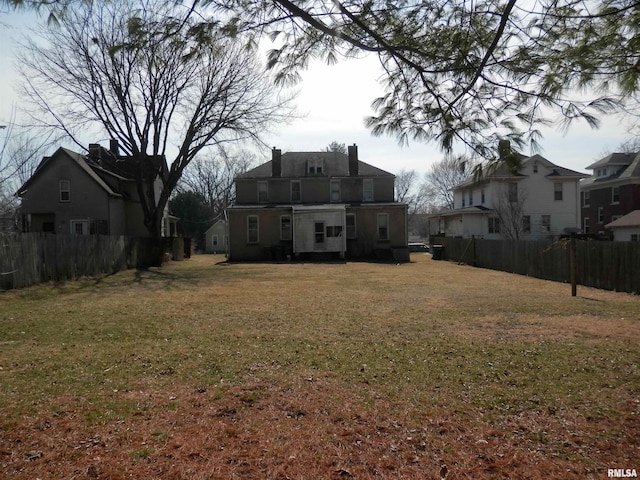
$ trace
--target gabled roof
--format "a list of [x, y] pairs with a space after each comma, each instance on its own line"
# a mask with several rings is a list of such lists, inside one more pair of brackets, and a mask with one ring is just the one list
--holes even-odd
[[[282, 154], [281, 159], [281, 177], [289, 178], [306, 177], [307, 162], [311, 160], [318, 160], [322, 162], [324, 176], [330, 177], [349, 176], [349, 158], [347, 154], [335, 152], [287, 152]], [[272, 161], [268, 161], [236, 177], [238, 179], [272, 178]], [[384, 176], [393, 177], [394, 175], [388, 172], [373, 166], [362, 161], [358, 160], [358, 176]]]
[[635, 210], [604, 226], [608, 228], [631, 227], [640, 226], [640, 210]]
[[548, 174], [544, 178], [555, 179], [578, 179], [587, 178], [588, 175], [564, 167], [558, 166], [539, 154], [535, 154], [529, 157], [516, 153], [521, 159], [521, 169], [517, 172], [513, 172], [505, 165], [500, 165], [488, 175], [476, 180], [472, 175], [459, 184], [455, 186], [452, 190], [463, 188], [483, 182], [494, 180], [508, 180], [515, 181], [525, 179], [527, 175], [522, 174], [521, 170], [530, 164], [536, 163], [552, 171]]
[[[60, 147], [52, 156], [44, 157], [31, 177], [21, 186], [16, 195], [20, 196], [24, 194], [34, 180], [57, 158], [61, 155], [65, 155], [74, 162], [93, 180], [110, 195], [122, 197], [122, 193], [114, 190], [103, 178], [110, 177], [123, 181], [135, 182], [136, 164], [132, 161], [132, 157], [117, 155], [102, 147], [94, 154], [85, 155]], [[167, 171], [165, 156], [158, 155], [147, 157], [143, 166], [152, 177], [157, 176], [162, 170]]]
[[49, 165], [57, 158], [61, 155], [65, 155], [78, 165], [79, 167], [103, 189], [110, 195], [115, 196], [121, 196], [121, 194], [113, 190], [97, 173], [92, 167], [88, 161], [87, 157], [76, 152], [60, 147], [52, 156], [44, 157], [33, 174], [20, 188], [16, 193], [16, 195], [21, 196], [26, 192], [33, 181], [46, 170]]
[[481, 205], [476, 205], [457, 209], [447, 210], [442, 211], [438, 213], [430, 214], [426, 218], [433, 218], [453, 216], [467, 214], [481, 214], [483, 215], [493, 211], [493, 210], [485, 206]]

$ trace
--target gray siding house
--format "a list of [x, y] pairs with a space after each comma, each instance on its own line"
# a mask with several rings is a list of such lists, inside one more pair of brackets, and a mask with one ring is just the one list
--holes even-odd
[[283, 154], [279, 149], [272, 149], [272, 160], [235, 178], [236, 202], [227, 210], [230, 241], [229, 260], [249, 260], [297, 258], [374, 258], [401, 261], [408, 261], [408, 248], [407, 205], [394, 201], [394, 175], [359, 160], [357, 146], [348, 146], [348, 154], [332, 152], [288, 152]]
[[[16, 193], [21, 199], [20, 211], [24, 231], [79, 235], [98, 234], [121, 235], [144, 237], [149, 235], [144, 223], [132, 167], [127, 156], [119, 156], [117, 142], [112, 140], [109, 151], [97, 144], [91, 144], [87, 156], [60, 147], [52, 156], [44, 157], [32, 176]], [[176, 220], [166, 210], [163, 221], [163, 235], [168, 236], [175, 234]], [[156, 172], [167, 167], [164, 159], [153, 159], [151, 168]], [[156, 173], [154, 185], [160, 181]]]

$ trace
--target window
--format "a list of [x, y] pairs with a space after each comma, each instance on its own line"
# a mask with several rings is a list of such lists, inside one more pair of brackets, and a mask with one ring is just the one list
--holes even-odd
[[636, 234], [631, 234], [630, 241], [635, 242], [636, 242], [640, 241], [640, 235]]
[[582, 194], [582, 206], [584, 207], [588, 207], [590, 203], [590, 191], [583, 191]]
[[518, 198], [518, 184], [514, 182], [509, 182], [508, 185], [508, 202], [513, 203], [517, 202]]
[[87, 235], [89, 232], [89, 222], [86, 220], [71, 220], [70, 224], [71, 228], [71, 234], [80, 235]]
[[259, 181], [258, 184], [258, 202], [261, 203], [267, 203], [268, 201], [268, 182], [264, 181]]
[[212, 245], [214, 246], [218, 246], [218, 235], [213, 235], [212, 240]]
[[620, 198], [619, 197], [619, 187], [612, 187], [612, 198], [611, 203], [619, 203]]
[[374, 188], [373, 179], [364, 179], [363, 184], [363, 201], [368, 202], [372, 202], [374, 199]]
[[70, 181], [68, 180], [60, 180], [59, 184], [60, 190], [60, 202], [70, 202]]
[[378, 240], [385, 241], [389, 239], [388, 218], [388, 213], [379, 213], [377, 216], [377, 224]]
[[325, 239], [324, 222], [315, 222], [315, 243], [318, 244], [324, 244]]
[[529, 215], [525, 215], [527, 216], [523, 216], [523, 223], [522, 227], [523, 229], [523, 233], [530, 233], [531, 229], [531, 220]]
[[259, 243], [259, 221], [258, 216], [253, 215], [249, 215], [247, 218], [247, 243]]
[[355, 239], [356, 237], [356, 218], [355, 214], [347, 214], [346, 217], [346, 231], [347, 239]]
[[472, 206], [473, 204], [473, 191], [471, 190], [469, 190], [469, 206]]
[[462, 200], [462, 207], [465, 207], [466, 205], [466, 198], [465, 193], [466, 192], [462, 191], [462, 196], [461, 194]]
[[341, 200], [341, 185], [340, 180], [331, 180], [330, 185], [330, 198], [331, 202], [340, 202]]
[[538, 165], [537, 161], [534, 161], [533, 168], [533, 173], [538, 173]]
[[604, 223], [604, 214], [603, 207], [598, 207], [598, 223], [600, 224]]
[[280, 240], [287, 241], [292, 240], [292, 233], [291, 216], [287, 215], [280, 216]]
[[500, 222], [498, 217], [489, 217], [488, 220], [488, 229], [489, 233], [500, 233]]
[[550, 230], [550, 226], [551, 222], [550, 221], [550, 215], [542, 215], [541, 218], [541, 226], [543, 231], [549, 232]]
[[323, 161], [320, 159], [312, 159], [307, 161], [307, 173], [310, 175], [322, 175], [323, 173]]
[[589, 233], [589, 219], [590, 218], [587, 217], [583, 218], [583, 233]]
[[483, 187], [481, 190], [481, 204], [484, 204], [485, 202], [485, 190]]
[[559, 182], [555, 182], [554, 185], [554, 200], [557, 201], [562, 201], [563, 199], [563, 183]]
[[291, 181], [291, 202], [293, 203], [297, 203], [301, 202], [301, 182], [298, 180], [295, 180]]
[[328, 238], [331, 237], [340, 237], [344, 228], [341, 226], [327, 226], [326, 229], [326, 235]]

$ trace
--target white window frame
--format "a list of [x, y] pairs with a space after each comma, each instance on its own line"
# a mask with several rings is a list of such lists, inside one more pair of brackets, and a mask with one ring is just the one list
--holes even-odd
[[339, 203], [341, 200], [341, 181], [338, 179], [332, 179], [330, 182], [330, 199], [331, 203]]
[[212, 235], [212, 246], [216, 247], [217, 245], [218, 247], [218, 235]]
[[507, 185], [507, 198], [509, 203], [514, 203], [518, 201], [518, 183], [516, 182], [508, 182]]
[[[354, 213], [348, 213], [347, 212], [345, 221], [346, 237], [348, 239], [356, 239], [357, 237], [356, 214]], [[353, 225], [349, 225], [349, 218], [353, 218]]]
[[598, 223], [600, 224], [604, 223], [604, 208], [602, 207], [598, 207], [598, 212], [597, 210], [598, 218]]
[[531, 219], [530, 215], [523, 215], [522, 220], [523, 218], [523, 223], [522, 227], [523, 229], [523, 233], [530, 233], [531, 231]]
[[488, 217], [488, 232], [491, 234], [499, 234], [500, 232], [500, 221], [499, 217]]
[[373, 179], [363, 179], [363, 202], [373, 202], [374, 200], [374, 183]]
[[311, 159], [307, 161], [307, 174], [310, 175], [323, 175], [324, 171], [323, 164], [323, 160], [321, 159]]
[[[83, 219], [85, 220], [71, 220], [70, 223], [70, 233], [73, 235], [88, 235], [89, 233], [89, 220]], [[81, 231], [80, 232], [76, 231], [76, 230], [77, 225], [81, 227]]]
[[588, 190], [584, 190], [582, 193], [582, 206], [584, 207], [588, 207], [590, 204], [590, 191]]
[[[62, 202], [67, 203], [71, 201], [70, 198], [70, 180], [60, 180], [59, 183], [59, 201]], [[66, 198], [64, 198], [64, 194], [66, 194]]]
[[[299, 180], [291, 180], [290, 185], [290, 194], [291, 202], [294, 203], [300, 203], [302, 200], [302, 196], [301, 181]], [[297, 192], [298, 193], [297, 198], [294, 195], [294, 184], [298, 185]]]
[[389, 241], [389, 213], [377, 213], [377, 241]]
[[[259, 217], [256, 215], [247, 215], [247, 244], [255, 244], [259, 243]], [[251, 228], [251, 221], [255, 219], [255, 228]], [[252, 237], [252, 231], [255, 235], [255, 238]]]
[[[291, 215], [280, 215], [280, 240], [284, 241], [288, 241], [292, 240], [292, 219]], [[285, 219], [288, 220], [288, 227], [287, 231], [284, 230], [284, 226], [283, 222]]]
[[563, 182], [554, 182], [554, 201], [562, 201], [563, 199]]
[[611, 188], [611, 204], [619, 204], [620, 200], [620, 193], [618, 185]]
[[258, 181], [257, 183], [258, 195], [258, 203], [268, 203], [269, 195], [269, 186], [267, 181]]
[[551, 231], [551, 216], [549, 215], [541, 215], [541, 227], [542, 231], [549, 232]]
[[589, 231], [589, 217], [584, 217], [583, 220], [583, 233], [588, 233]]
[[320, 244], [324, 245], [325, 243], [326, 236], [325, 227], [325, 222], [319, 221], [321, 222], [314, 222], [314, 242], [316, 245]]

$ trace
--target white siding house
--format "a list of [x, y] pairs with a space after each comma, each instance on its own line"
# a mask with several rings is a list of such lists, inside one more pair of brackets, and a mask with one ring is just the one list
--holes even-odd
[[226, 254], [228, 251], [229, 242], [227, 221], [223, 220], [217, 220], [205, 233], [205, 253]]
[[521, 239], [542, 239], [578, 231], [580, 227], [579, 181], [588, 175], [557, 166], [538, 154], [530, 157], [523, 157], [520, 169], [515, 173], [508, 171], [506, 167], [501, 167], [491, 174], [480, 179], [470, 178], [453, 188], [454, 208], [430, 217], [430, 234], [468, 238], [472, 236], [490, 239], [506, 238]]
[[635, 210], [625, 215], [606, 225], [606, 228], [613, 230], [613, 241], [640, 241], [640, 210]]

